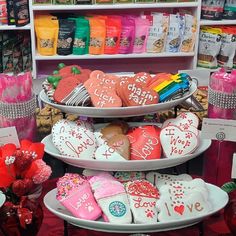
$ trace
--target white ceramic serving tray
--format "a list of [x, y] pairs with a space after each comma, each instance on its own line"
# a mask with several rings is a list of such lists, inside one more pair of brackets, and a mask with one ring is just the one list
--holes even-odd
[[72, 114], [78, 114], [82, 116], [95, 117], [109, 118], [120, 117], [127, 117], [140, 116], [148, 114], [151, 114], [159, 111], [168, 110], [178, 105], [188, 98], [196, 91], [197, 87], [197, 86], [193, 81], [192, 83], [189, 92], [185, 93], [185, 95], [181, 98], [165, 102], [152, 105], [138, 106], [125, 107], [115, 108], [103, 108], [91, 107], [73, 106], [69, 106], [57, 104], [50, 101], [44, 91], [42, 90], [39, 95], [41, 100], [45, 103], [50, 105], [61, 110], [61, 111]]
[[212, 205], [212, 209], [207, 213], [196, 217], [188, 218], [189, 219], [171, 221], [162, 223], [160, 222], [152, 224], [116, 224], [105, 222], [101, 220], [97, 221], [83, 220], [72, 216], [72, 214], [67, 211], [56, 199], [56, 188], [47, 193], [44, 198], [44, 203], [47, 208], [54, 214], [60, 218], [65, 220], [72, 224], [84, 228], [99, 231], [121, 233], [145, 233], [167, 231], [187, 227], [197, 223], [201, 221], [207, 217], [215, 213], [224, 208], [228, 201], [228, 197], [227, 193], [220, 189], [220, 188], [210, 184], [206, 184], [209, 191], [209, 201]]
[[[52, 141], [52, 135], [47, 135], [41, 142], [45, 144], [45, 152], [58, 159], [70, 165], [78, 167], [97, 170], [110, 171], [141, 171], [162, 169], [171, 167], [179, 165], [184, 163], [198, 156], [209, 148], [211, 144], [211, 140], [205, 139], [200, 139], [200, 143], [198, 148], [196, 149], [194, 153], [182, 157], [176, 158], [163, 158], [155, 160], [147, 160], [117, 161], [104, 161], [98, 160], [92, 159], [94, 160], [88, 160], [76, 158], [72, 158], [61, 155], [54, 145]], [[136, 127], [146, 125], [152, 125], [161, 126], [157, 123], [131, 122], [127, 124], [131, 127]], [[95, 124], [95, 130], [99, 130], [107, 124]]]

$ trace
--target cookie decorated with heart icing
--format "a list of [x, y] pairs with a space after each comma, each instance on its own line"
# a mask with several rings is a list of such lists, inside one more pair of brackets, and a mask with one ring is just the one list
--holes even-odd
[[146, 179], [145, 178], [145, 173], [140, 171], [117, 171], [114, 176], [119, 182], [124, 183], [131, 181], [138, 180]]
[[190, 131], [185, 131], [174, 125], [170, 125], [166, 127], [161, 129], [160, 136], [161, 143], [162, 145], [163, 151], [166, 157], [171, 158], [178, 158], [192, 153], [195, 151], [199, 144], [199, 137], [194, 133]]
[[206, 186], [201, 183], [205, 181], [200, 181], [197, 179], [190, 181], [175, 181], [163, 186], [159, 189], [160, 193], [160, 198], [157, 202], [158, 208], [159, 209], [158, 220], [161, 222], [167, 222], [172, 220], [187, 219], [192, 217], [196, 217], [209, 212], [211, 208], [211, 206], [208, 200], [208, 192]]
[[158, 214], [157, 207], [156, 203], [159, 198], [159, 193], [156, 187], [146, 180], [134, 180], [136, 181], [132, 181], [125, 184], [125, 188], [127, 193], [130, 205], [134, 220], [134, 223], [156, 223]]
[[131, 154], [130, 159], [133, 160], [143, 160], [160, 159], [162, 151], [162, 149], [160, 139], [160, 128], [159, 128], [155, 126], [141, 126], [130, 131], [127, 135], [129, 139], [131, 146]]
[[59, 81], [58, 85], [53, 95], [54, 100], [58, 103], [67, 105], [86, 106], [90, 103], [90, 97], [86, 89], [81, 82], [74, 77], [67, 77]]

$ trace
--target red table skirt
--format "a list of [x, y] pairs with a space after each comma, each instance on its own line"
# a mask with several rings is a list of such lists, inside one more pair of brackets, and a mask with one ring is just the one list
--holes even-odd
[[[53, 214], [45, 207], [43, 203], [42, 203], [44, 210], [44, 218], [43, 223], [39, 232], [37, 236], [64, 236], [64, 221], [59, 218]], [[229, 231], [223, 219], [222, 211], [221, 213], [215, 216], [210, 217], [203, 222], [203, 231], [204, 235], [209, 236], [234, 236]], [[129, 234], [120, 234], [108, 233], [93, 231], [75, 227], [71, 225], [68, 225], [68, 236], [98, 236], [131, 235]], [[149, 233], [149, 235], [168, 236], [199, 236], [199, 225], [193, 226], [177, 230], [159, 233]], [[44, 193], [41, 198], [43, 198], [45, 194], [56, 186], [55, 181], [57, 180], [53, 180], [47, 181], [44, 185]]]

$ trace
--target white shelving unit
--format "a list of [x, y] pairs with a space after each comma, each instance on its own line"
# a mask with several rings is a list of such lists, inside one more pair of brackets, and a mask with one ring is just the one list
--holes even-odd
[[17, 27], [14, 25], [0, 25], [0, 31], [7, 30], [5, 31], [10, 30], [30, 30], [31, 28], [31, 24], [28, 24], [22, 27]]
[[[125, 60], [126, 66], [129, 62], [128, 59], [135, 60], [139, 59], [142, 60], [149, 60], [143, 63], [148, 65], [152, 64], [158, 64], [157, 61], [168, 63], [170, 59], [175, 61], [176, 66], [169, 68], [179, 70], [176, 62], [176, 58], [183, 61], [182, 64], [188, 69], [194, 68], [196, 49], [192, 52], [188, 53], [153, 53], [131, 54], [100, 55], [75, 55], [61, 56], [57, 55], [51, 56], [42, 56], [37, 53], [36, 48], [36, 40], [34, 28], [34, 16], [39, 13], [62, 12], [75, 12], [77, 13], [84, 10], [88, 13], [91, 11], [94, 13], [95, 9], [99, 14], [100, 11], [107, 10], [116, 10], [117, 13], [123, 13], [118, 10], [129, 10], [140, 12], [140, 13], [145, 10], [161, 11], [165, 10], [170, 11], [177, 8], [182, 8], [192, 12], [198, 19], [198, 23], [200, 20], [200, 6], [199, 1], [191, 2], [162, 3], [132, 4], [117, 4], [113, 5], [109, 4], [105, 5], [43, 5], [33, 4], [31, 0], [30, 3], [31, 30], [32, 44], [33, 72], [35, 79], [38, 73], [38, 65], [43, 61], [47, 61], [51, 63], [57, 61], [71, 60], [76, 61], [79, 65], [84, 59], [87, 62], [94, 59], [99, 60], [99, 62], [109, 60], [109, 64], [113, 64], [112, 60], [115, 59], [117, 64], [117, 59], [123, 61]], [[140, 65], [132, 65], [137, 68], [140, 68]]]
[[[33, 74], [36, 79], [39, 70], [49, 67], [53, 62], [56, 66], [56, 61], [60, 62], [63, 61], [72, 61], [79, 64], [84, 63], [94, 65], [94, 59], [97, 59], [96, 64], [102, 64], [102, 66], [108, 67], [108, 65], [122, 69], [125, 71], [139, 68], [148, 71], [153, 67], [153, 71], [164, 70], [177, 71], [180, 69], [188, 70], [197, 68], [197, 62], [198, 46], [200, 26], [205, 25], [236, 25], [236, 20], [223, 20], [219, 21], [203, 20], [200, 19], [201, 13], [201, 0], [197, 0], [193, 2], [153, 3], [121, 4], [93, 5], [45, 5], [33, 4], [33, 0], [30, 0], [30, 13], [31, 23], [20, 29], [27, 29], [31, 31]], [[195, 47], [194, 51], [189, 53], [153, 53], [131, 54], [100, 55], [75, 55], [61, 56], [57, 55], [51, 56], [42, 56], [37, 53], [36, 48], [36, 39], [34, 27], [34, 16], [41, 13], [62, 12], [73, 12], [85, 14], [90, 12], [95, 13], [106, 12], [106, 10], [114, 10], [117, 14], [122, 13], [127, 10], [129, 12], [143, 12], [144, 10], [161, 11], [165, 11], [169, 12], [173, 9], [183, 9], [191, 12], [197, 19], [197, 27]], [[11, 27], [7, 29], [11, 30]], [[49, 63], [45, 63], [46, 60]], [[141, 61], [143, 65], [140, 65]]]

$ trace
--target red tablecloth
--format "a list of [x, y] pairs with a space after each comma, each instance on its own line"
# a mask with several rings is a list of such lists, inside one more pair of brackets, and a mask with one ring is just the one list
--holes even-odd
[[[64, 230], [64, 224], [62, 220], [51, 213], [42, 203], [44, 210], [44, 218], [43, 223], [39, 232], [37, 236], [63, 236]], [[210, 217], [203, 222], [203, 229], [204, 235], [209, 236], [234, 236], [229, 231], [223, 219], [222, 212], [216, 216]], [[68, 236], [104, 236], [125, 235], [129, 234], [120, 234], [108, 233], [93, 231], [75, 227], [69, 224], [68, 229]], [[199, 229], [198, 225], [178, 230], [171, 231], [160, 233], [153, 233], [148, 235], [169, 236], [189, 236], [187, 235], [195, 236], [199, 236]], [[44, 193], [41, 198], [43, 198], [45, 194], [56, 186], [55, 181], [57, 180], [53, 180], [47, 181], [44, 185]]]

